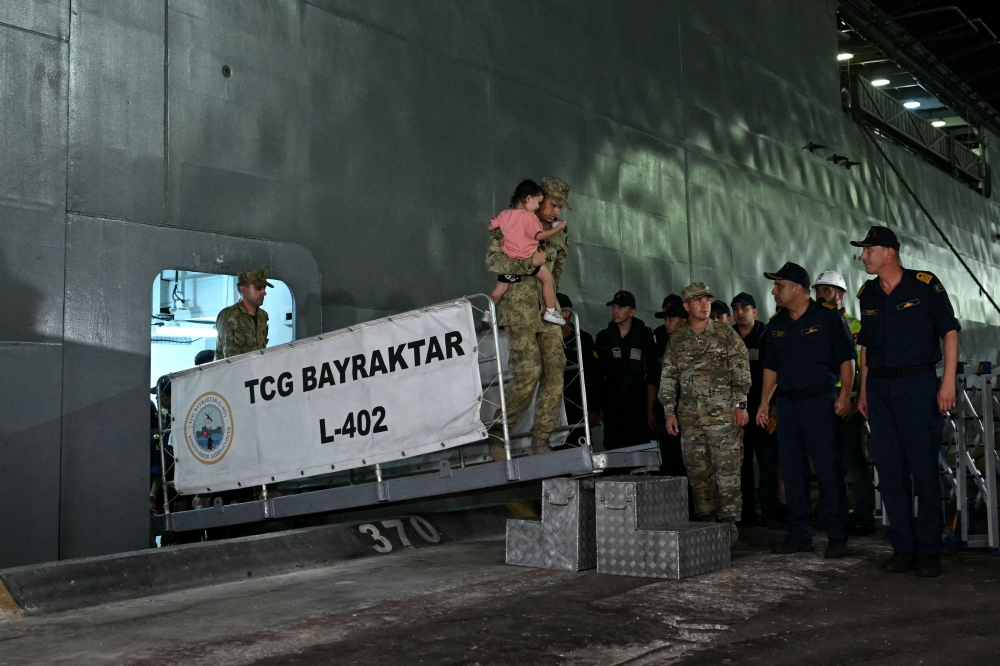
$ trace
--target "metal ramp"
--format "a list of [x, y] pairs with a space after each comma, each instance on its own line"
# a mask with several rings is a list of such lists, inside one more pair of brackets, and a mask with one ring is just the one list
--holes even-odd
[[[481, 441], [409, 459], [309, 477], [289, 483], [253, 487], [253, 499], [226, 502], [226, 493], [212, 497], [205, 507], [186, 510], [175, 510], [180, 498], [172, 482], [173, 462], [169, 423], [160, 422], [161, 437], [162, 481], [158, 504], [161, 511], [153, 516], [154, 531], [161, 533], [200, 530], [360, 508], [499, 488], [556, 477], [580, 477], [603, 473], [608, 470], [653, 470], [661, 464], [656, 442], [606, 452], [594, 453], [587, 412], [579, 318], [574, 312], [578, 355], [575, 365], [567, 366], [580, 384], [583, 418], [580, 423], [566, 424], [564, 407], [552, 443], [566, 445], [552, 452], [527, 455], [532, 440], [528, 427], [534, 414], [532, 408], [515, 424], [508, 422], [504, 386], [512, 377], [506, 373], [506, 339], [496, 325], [496, 312], [491, 299], [485, 293], [466, 297], [477, 317], [489, 310], [493, 324], [478, 332], [475, 346], [482, 378], [481, 412], [486, 430]], [[494, 461], [489, 454], [489, 437], [502, 440], [506, 460]], [[578, 442], [560, 442], [573, 430], [585, 433]]]

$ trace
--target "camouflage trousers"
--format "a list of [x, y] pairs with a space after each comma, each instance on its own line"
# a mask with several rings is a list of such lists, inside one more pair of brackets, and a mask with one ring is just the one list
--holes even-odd
[[714, 424], [701, 423], [694, 415], [679, 414], [682, 437], [682, 452], [684, 462], [692, 489], [695, 512], [701, 516], [715, 515], [722, 521], [740, 521], [742, 512], [741, 471], [743, 458], [742, 429], [735, 426], [728, 419]]
[[537, 385], [538, 389], [532, 433], [539, 441], [547, 442], [558, 423], [563, 391], [564, 371], [566, 362], [561, 330], [559, 326], [546, 326], [539, 332], [534, 327], [506, 326], [505, 330], [508, 338], [509, 350], [508, 370], [514, 377], [505, 389], [508, 423], [513, 425], [529, 407]]

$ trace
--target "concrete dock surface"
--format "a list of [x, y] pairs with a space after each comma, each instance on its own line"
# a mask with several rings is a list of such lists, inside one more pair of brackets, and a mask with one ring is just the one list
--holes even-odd
[[0, 619], [0, 666], [39, 664], [107, 665], [242, 664], [271, 665], [300, 664], [603, 664], [813, 664], [945, 664], [1000, 655], [1000, 559], [972, 550], [945, 559], [943, 577], [933, 580], [882, 574], [877, 565], [891, 553], [883, 536], [853, 539], [847, 559], [823, 560], [821, 537], [815, 554], [775, 556], [765, 548], [783, 533], [746, 529], [730, 569], [682, 581], [605, 576], [595, 572], [567, 573], [507, 566], [502, 534], [347, 561], [281, 575], [244, 580], [49, 615], [3, 615]]

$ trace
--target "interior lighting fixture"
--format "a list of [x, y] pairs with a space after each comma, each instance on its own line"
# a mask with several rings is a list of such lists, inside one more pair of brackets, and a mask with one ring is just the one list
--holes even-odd
[[903, 104], [905, 108], [910, 109], [914, 109], [920, 107], [920, 102], [916, 101], [908, 101]]
[[837, 60], [840, 61], [844, 61], [852, 59], [855, 55], [851, 53], [839, 53], [837, 56]]
[[875, 79], [870, 82], [873, 87], [880, 87], [888, 85], [890, 83], [889, 79], [881, 78], [879, 79]]
[[933, 127], [942, 127], [946, 125], [946, 122], [942, 120], [936, 120], [931, 123]]

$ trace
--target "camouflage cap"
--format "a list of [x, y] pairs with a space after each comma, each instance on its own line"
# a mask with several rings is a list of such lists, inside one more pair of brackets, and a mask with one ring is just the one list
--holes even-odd
[[568, 199], [571, 189], [570, 185], [560, 178], [546, 176], [542, 178], [541, 187], [546, 196], [556, 205], [572, 210], [568, 203]]
[[685, 302], [691, 299], [706, 296], [714, 298], [706, 284], [702, 282], [694, 282], [687, 286], [682, 292], [681, 297]]
[[243, 284], [251, 284], [259, 289], [267, 288], [272, 288], [275, 286], [267, 281], [267, 275], [265, 270], [261, 268], [242, 270], [238, 275], [238, 285]]

